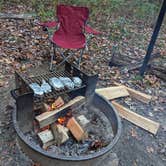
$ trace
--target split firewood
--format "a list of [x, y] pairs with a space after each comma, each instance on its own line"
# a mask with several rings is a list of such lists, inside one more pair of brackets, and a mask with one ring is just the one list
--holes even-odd
[[56, 109], [62, 107], [64, 104], [64, 100], [60, 97], [58, 97], [54, 102], [53, 104], [52, 102], [52, 109]]
[[121, 105], [114, 101], [112, 101], [113, 106], [115, 107], [121, 117], [140, 127], [154, 134], [156, 134], [160, 125], [159, 123], [153, 121], [138, 114]]
[[41, 128], [50, 124], [54, 123], [59, 117], [60, 116], [63, 114], [65, 114], [69, 111], [70, 111], [69, 107], [70, 107], [77, 103], [77, 102], [81, 102], [80, 101], [85, 99], [85, 97], [81, 96], [77, 96], [79, 97], [76, 97], [72, 100], [70, 101], [66, 104], [58, 109], [48, 112], [45, 112], [35, 117], [35, 118], [39, 124], [40, 128]]
[[111, 100], [116, 98], [129, 96], [129, 94], [127, 90], [126, 90], [124, 86], [113, 86], [115, 87], [111, 87], [96, 89], [96, 91], [97, 93], [104, 96], [106, 99]]
[[135, 90], [124, 85], [122, 85], [116, 82], [113, 83], [118, 86], [122, 86], [129, 92], [130, 96], [144, 103], [149, 103], [151, 101], [152, 97], [151, 95], [148, 95], [139, 91]]
[[45, 149], [49, 146], [53, 144], [54, 144], [54, 137], [51, 131], [52, 130], [47, 130], [40, 132], [37, 134], [42, 143], [42, 147]]
[[88, 137], [87, 133], [86, 133], [75, 119], [73, 116], [71, 119], [70, 118], [67, 124], [67, 127], [78, 142], [79, 141], [86, 139]]
[[48, 104], [44, 103], [43, 104], [42, 111], [44, 112], [51, 111], [51, 108]]
[[58, 145], [59, 146], [60, 145], [67, 141], [69, 139], [68, 132], [69, 130], [65, 127], [59, 124], [56, 124], [55, 123], [51, 124], [51, 126], [52, 132], [54, 136], [54, 140], [57, 146]]

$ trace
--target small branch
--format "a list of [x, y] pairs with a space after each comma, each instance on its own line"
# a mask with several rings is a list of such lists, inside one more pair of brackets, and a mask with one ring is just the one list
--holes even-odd
[[23, 20], [30, 20], [34, 19], [35, 16], [36, 18], [36, 14], [19, 14], [5, 13], [0, 13], [0, 19], [8, 19]]

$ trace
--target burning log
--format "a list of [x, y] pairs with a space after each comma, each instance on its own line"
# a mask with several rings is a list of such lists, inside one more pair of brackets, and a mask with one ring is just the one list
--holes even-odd
[[67, 124], [67, 127], [78, 142], [79, 141], [86, 139], [88, 137], [87, 133], [86, 133], [75, 119], [73, 116], [71, 119], [70, 118]]
[[44, 103], [43, 102], [43, 106], [42, 111], [44, 112], [51, 111], [51, 108], [48, 104]]
[[60, 97], [58, 97], [52, 104], [51, 106], [45, 103], [43, 103], [42, 110], [42, 112], [46, 112], [54, 110], [63, 106], [64, 104], [64, 100]]
[[60, 116], [67, 113], [69, 111], [69, 107], [70, 107], [76, 103], [86, 98], [82, 96], [79, 96], [70, 101], [66, 104], [58, 109], [54, 110], [55, 111], [45, 112], [43, 113], [35, 117], [35, 118], [39, 124], [40, 125], [40, 129], [41, 128], [50, 124], [54, 123], [59, 117]]
[[57, 146], [58, 144], [58, 146], [62, 144], [68, 140], [69, 139], [68, 132], [69, 130], [65, 127], [59, 124], [55, 124], [54, 122], [51, 126], [52, 131], [54, 136], [54, 139]]
[[58, 97], [54, 102], [51, 107], [53, 108], [51, 109], [56, 109], [62, 107], [64, 104], [64, 100], [60, 97]]

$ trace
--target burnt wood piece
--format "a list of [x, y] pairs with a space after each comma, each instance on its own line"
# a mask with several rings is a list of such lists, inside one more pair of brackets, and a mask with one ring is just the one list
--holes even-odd
[[54, 102], [52, 105], [52, 108], [57, 109], [55, 108], [59, 108], [64, 105], [64, 99], [63, 101], [62, 97], [58, 97]]
[[81, 96], [79, 96], [77, 97], [72, 100], [71, 100], [66, 104], [58, 109], [56, 109], [56, 110], [43, 113], [35, 117], [35, 118], [38, 122], [40, 126], [40, 128], [41, 128], [55, 122], [59, 117], [64, 115], [71, 110], [68, 108], [70, 107], [78, 102], [80, 102], [80, 101], [85, 99], [85, 97]]
[[70, 131], [76, 140], [78, 141], [85, 140], [83, 139], [87, 138], [87, 133], [85, 133], [85, 132], [81, 126], [79, 124], [73, 116], [72, 118], [70, 118], [67, 124], [67, 127]]
[[121, 117], [140, 127], [146, 130], [155, 135], [157, 132], [160, 125], [160, 124], [151, 120], [140, 115], [121, 105], [114, 101], [112, 101], [113, 106], [115, 107]]
[[42, 112], [46, 112], [51, 110], [51, 108], [48, 104], [44, 103], [43, 102]]

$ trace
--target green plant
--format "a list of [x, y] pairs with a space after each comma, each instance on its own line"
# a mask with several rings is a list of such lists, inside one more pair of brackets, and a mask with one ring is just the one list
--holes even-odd
[[32, 4], [32, 7], [35, 11], [42, 21], [43, 21], [53, 18], [55, 15], [55, 7], [58, 1], [59, 0], [46, 0], [48, 1], [42, 0], [31, 0]]
[[114, 41], [118, 41], [122, 39], [123, 36], [126, 36], [130, 33], [127, 31], [126, 24], [127, 26], [127, 21], [125, 17], [118, 17], [118, 19], [112, 24], [111, 25], [110, 35], [109, 38]]
[[143, 0], [145, 1], [136, 0], [134, 4], [133, 5], [135, 8], [133, 10], [135, 16], [140, 19], [145, 19], [145, 20], [149, 19], [148, 20], [154, 17], [157, 13], [159, 9], [159, 5], [158, 5], [155, 3], [150, 2], [146, 0], [147, 1]]

